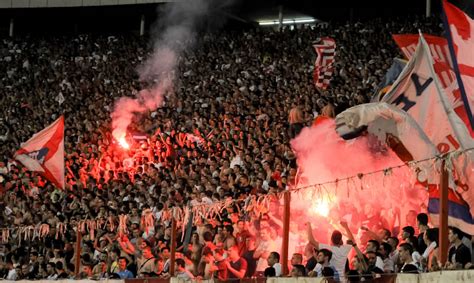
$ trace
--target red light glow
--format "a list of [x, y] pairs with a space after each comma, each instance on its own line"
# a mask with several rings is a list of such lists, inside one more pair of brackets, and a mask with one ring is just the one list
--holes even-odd
[[119, 144], [123, 147], [123, 148], [128, 150], [130, 147], [130, 146], [127, 142], [125, 138], [126, 137], [122, 137], [118, 139]]

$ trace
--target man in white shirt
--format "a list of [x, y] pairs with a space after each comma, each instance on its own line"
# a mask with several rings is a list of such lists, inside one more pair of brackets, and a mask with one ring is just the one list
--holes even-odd
[[270, 254], [270, 252], [276, 250], [277, 248], [276, 244], [274, 242], [271, 238], [271, 233], [270, 228], [263, 228], [260, 232], [260, 238], [259, 243], [254, 254], [254, 258], [258, 258], [257, 269], [255, 270], [263, 272], [265, 269], [267, 265], [267, 259]]
[[180, 279], [187, 281], [193, 280], [194, 278], [193, 274], [185, 268], [185, 264], [186, 265], [184, 260], [180, 258], [176, 259], [175, 268], [176, 266], [176, 276], [179, 280]]
[[399, 255], [397, 247], [398, 248], [399, 241], [397, 237], [389, 237], [387, 241], [391, 246], [392, 247], [392, 251], [389, 255], [389, 257], [394, 264], [394, 268], [395, 268], [394, 272], [397, 273], [398, 271]]
[[17, 272], [16, 271], [16, 266], [10, 261], [11, 262], [7, 262], [7, 267], [9, 270], [7, 275], [6, 280], [10, 280], [13, 281], [17, 280], [18, 276]]
[[400, 259], [403, 264], [403, 265], [400, 271], [402, 273], [418, 273], [418, 267], [417, 262], [413, 260], [412, 255], [413, 251], [413, 247], [411, 244], [407, 243], [402, 243], [401, 245], [400, 243], [399, 251]]
[[278, 252], [271, 252], [267, 260], [269, 268], [273, 268], [275, 271], [275, 277], [280, 277], [281, 275], [282, 267], [281, 269], [281, 264], [279, 263], [280, 259], [280, 256]]
[[395, 272], [395, 265], [389, 255], [390, 255], [392, 250], [392, 246], [389, 244], [385, 242], [384, 242], [380, 245], [379, 250], [379, 254], [382, 256], [383, 260], [383, 271], [386, 273], [391, 273]]
[[306, 225], [307, 233], [309, 241], [317, 250], [324, 249], [330, 250], [332, 253], [332, 257], [330, 261], [330, 265], [334, 267], [343, 281], [345, 267], [348, 255], [353, 246], [349, 245], [344, 245], [342, 239], [342, 232], [335, 230], [332, 234], [331, 239], [332, 245], [321, 244], [313, 238], [311, 223], [307, 221]]
[[326, 277], [326, 274], [324, 274], [324, 269], [327, 268], [332, 269], [332, 277], [333, 275], [335, 281], [339, 281], [339, 275], [336, 269], [332, 266], [331, 266], [330, 262], [332, 258], [332, 252], [328, 249], [320, 249], [317, 255], [317, 262], [318, 262], [310, 275], [310, 276], [321, 277]]

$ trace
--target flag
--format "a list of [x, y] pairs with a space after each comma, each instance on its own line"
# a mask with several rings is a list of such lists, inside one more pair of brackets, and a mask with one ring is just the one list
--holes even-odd
[[[453, 105], [456, 100], [453, 94], [446, 93], [434, 69], [434, 62], [427, 43], [421, 34], [418, 46], [407, 66], [389, 91], [381, 100], [395, 105], [412, 116], [441, 154], [474, 148], [474, 143], [466, 126], [454, 111]], [[470, 215], [465, 215], [466, 219], [471, 218], [474, 213], [474, 196], [469, 189], [468, 185], [473, 183], [472, 169], [473, 151], [468, 151], [463, 154], [452, 155], [450, 161], [453, 165], [452, 172], [449, 182], [450, 189], [456, 191], [465, 202]], [[474, 226], [460, 218], [456, 218], [463, 224], [451, 223], [466, 232], [474, 232]], [[438, 180], [430, 180], [427, 185], [437, 184]], [[436, 211], [428, 211], [432, 214], [436, 214]], [[453, 215], [449, 216], [458, 217]]]
[[[453, 92], [458, 87], [453, 68], [453, 63], [450, 56], [448, 44], [445, 38], [430, 35], [422, 34], [428, 45], [433, 58], [435, 71], [444, 88], [450, 92]], [[419, 34], [403, 34], [399, 35], [393, 35], [393, 38], [407, 59], [410, 59], [415, 53], [419, 38]]]
[[134, 140], [143, 141], [148, 139], [148, 138], [146, 134], [147, 133], [141, 133], [143, 132], [135, 131], [137, 132], [132, 132], [131, 135]]
[[64, 189], [64, 118], [62, 115], [60, 118], [44, 129], [36, 134], [26, 142], [22, 144], [20, 149], [15, 154], [15, 158], [31, 171], [39, 172], [47, 179], [59, 188]]
[[[452, 190], [448, 190], [448, 222], [450, 226], [454, 226], [459, 228], [464, 231], [472, 235], [474, 231], [471, 227], [474, 227], [474, 220], [471, 216], [469, 209], [469, 205], [457, 194]], [[431, 219], [433, 223], [439, 223], [440, 207], [440, 189], [436, 186], [429, 186], [428, 190], [429, 196], [428, 207], [428, 211], [430, 214]]]
[[387, 92], [391, 85], [398, 77], [403, 70], [407, 62], [403, 60], [398, 58], [394, 58], [394, 60], [391, 66], [388, 70], [384, 77], [377, 87], [371, 100], [371, 102], [373, 102], [380, 101], [383, 95]]
[[[434, 69], [447, 95], [452, 96], [454, 100], [453, 104], [454, 110], [468, 128], [472, 137], [474, 137], [474, 131], [470, 126], [469, 116], [464, 105], [459, 87], [453, 67], [453, 63], [450, 54], [447, 40], [443, 38], [429, 35], [423, 35], [427, 42], [434, 61]], [[418, 43], [419, 35], [415, 34], [406, 34], [402, 35], [393, 35], [394, 40], [408, 59], [412, 57], [415, 52], [416, 47]]]
[[[423, 130], [410, 115], [404, 111], [391, 104], [384, 102], [377, 102], [358, 105], [350, 108], [344, 111], [336, 116], [336, 130], [343, 139], [354, 138], [354, 134], [359, 133], [361, 128], [367, 128], [368, 132], [377, 137], [379, 141], [390, 146], [400, 159], [406, 162], [414, 160], [420, 160], [436, 156], [438, 152], [435, 146], [427, 136]], [[426, 176], [433, 173], [430, 164], [419, 163], [420, 170], [423, 170], [423, 175]], [[435, 176], [428, 178], [433, 180]]]
[[315, 63], [313, 76], [315, 85], [318, 88], [325, 90], [329, 85], [333, 73], [334, 67], [333, 65], [334, 61], [336, 44], [334, 39], [326, 37], [320, 39], [317, 43], [313, 45], [317, 54], [317, 57]]
[[63, 92], [59, 92], [60, 93], [56, 96], [55, 100], [59, 103], [60, 106], [65, 100], [65, 99], [62, 93]]
[[191, 141], [191, 142], [195, 142], [198, 146], [202, 146], [205, 145], [206, 141], [203, 137], [196, 135], [188, 133], [186, 135], [187, 139]]
[[418, 45], [415, 53], [411, 58], [408, 64], [392, 87], [381, 100], [396, 105], [411, 115], [425, 132], [430, 139], [437, 147], [441, 154], [461, 148], [467, 149], [474, 146], [473, 140], [466, 133], [467, 129], [458, 116], [453, 111], [453, 104], [458, 101], [454, 95], [445, 92], [434, 70], [434, 63], [428, 45], [422, 36], [419, 38], [423, 38]]
[[474, 119], [472, 113], [474, 102], [474, 20], [468, 15], [454, 5], [445, 0], [443, 0], [443, 6], [444, 14], [443, 21], [445, 26], [447, 39], [451, 57], [453, 62], [453, 66], [459, 86], [460, 93], [466, 109], [467, 117], [470, 122], [470, 127], [474, 130]]

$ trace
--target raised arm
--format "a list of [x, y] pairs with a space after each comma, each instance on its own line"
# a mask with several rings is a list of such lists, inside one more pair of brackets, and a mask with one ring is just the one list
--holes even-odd
[[380, 243], [384, 242], [383, 241], [383, 240], [378, 234], [371, 230], [366, 227], [361, 227], [361, 229], [366, 231], [372, 239], [373, 239], [379, 242]]
[[277, 225], [282, 228], [283, 226], [283, 222], [279, 219], [274, 216], [270, 213], [268, 213], [269, 218]]
[[314, 237], [312, 231], [312, 227], [310, 222], [307, 222], [306, 225], [306, 231], [308, 240], [310, 244], [314, 246], [315, 249], [319, 250], [319, 243]]
[[368, 268], [365, 258], [362, 252], [358, 247], [354, 237], [350, 229], [349, 228], [348, 223], [344, 221], [341, 221], [340, 223], [344, 230], [344, 233], [352, 243], [352, 245], [356, 252], [357, 256], [359, 259], [362, 265], [363, 270], [365, 270], [365, 272]]
[[118, 238], [118, 242], [120, 246], [124, 252], [130, 255], [134, 255], [136, 251], [134, 246], [133, 245], [125, 235], [123, 236]]
[[341, 221], [340, 224], [344, 230], [344, 233], [352, 243], [356, 243], [355, 239], [350, 229], [349, 228], [348, 223], [345, 221]]

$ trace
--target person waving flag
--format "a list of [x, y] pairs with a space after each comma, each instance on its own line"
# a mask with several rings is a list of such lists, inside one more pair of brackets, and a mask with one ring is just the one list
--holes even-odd
[[64, 189], [64, 118], [62, 115], [60, 118], [44, 129], [36, 134], [26, 142], [22, 144], [20, 149], [15, 154], [15, 158], [31, 171], [40, 172], [46, 179], [50, 181], [59, 188]]

